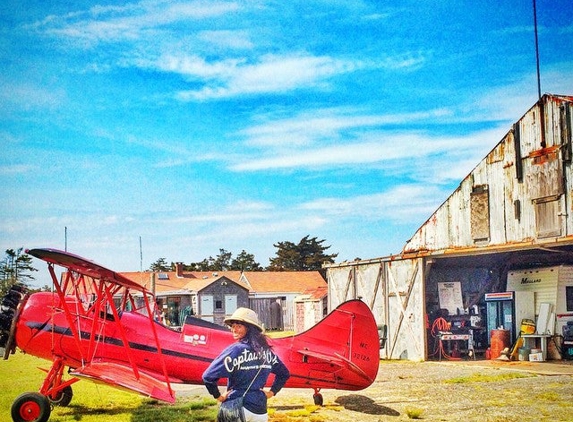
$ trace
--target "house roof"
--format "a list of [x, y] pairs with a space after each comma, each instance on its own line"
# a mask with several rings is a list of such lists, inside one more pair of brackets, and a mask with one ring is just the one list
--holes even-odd
[[[285, 294], [289, 293], [300, 294], [306, 291], [315, 289], [326, 288], [327, 284], [319, 271], [269, 272], [265, 271], [257, 272], [252, 271], [246, 272], [235, 271], [203, 272], [184, 272], [179, 275], [174, 271], [155, 273], [155, 293], [163, 293], [181, 290], [199, 291], [221, 278], [225, 277], [254, 293], [263, 294], [280, 293]], [[151, 290], [151, 272], [122, 272], [121, 275]]]
[[223, 283], [223, 282], [227, 281], [238, 285], [242, 288], [248, 291], [249, 290], [247, 286], [243, 284], [224, 275], [218, 275], [216, 276], [191, 279], [186, 285], [185, 288], [191, 291], [199, 292], [214, 283], [219, 282]]
[[315, 289], [308, 289], [301, 294], [309, 299], [313, 300], [317, 300], [324, 299], [328, 294], [328, 287], [326, 286], [322, 286]]
[[265, 271], [263, 272], [244, 272], [243, 277], [250, 286], [251, 290], [257, 293], [296, 293], [300, 294], [309, 289], [316, 289], [322, 287], [327, 287], [327, 283], [322, 276], [319, 271], [295, 271], [273, 272]]
[[[177, 290], [181, 290], [185, 289], [185, 285], [194, 277], [191, 276], [182, 278], [177, 276], [175, 272], [160, 272], [155, 274], [155, 293], [162, 293]], [[145, 287], [149, 290], [151, 290], [152, 280], [151, 278], [153, 273], [147, 271], [145, 272], [122, 272], [121, 275]]]

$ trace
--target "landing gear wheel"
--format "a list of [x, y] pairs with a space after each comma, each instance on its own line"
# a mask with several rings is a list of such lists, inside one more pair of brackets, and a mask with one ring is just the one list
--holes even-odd
[[323, 398], [322, 394], [318, 393], [315, 393], [313, 396], [314, 404], [318, 406], [323, 406]]
[[49, 419], [51, 411], [50, 403], [47, 397], [38, 393], [24, 393], [17, 397], [11, 407], [11, 415], [14, 422], [45, 422]]
[[52, 398], [48, 396], [48, 401], [49, 399], [50, 403], [56, 406], [60, 406], [64, 407], [69, 405], [73, 397], [73, 392], [72, 387], [68, 385], [58, 392], [55, 398]]

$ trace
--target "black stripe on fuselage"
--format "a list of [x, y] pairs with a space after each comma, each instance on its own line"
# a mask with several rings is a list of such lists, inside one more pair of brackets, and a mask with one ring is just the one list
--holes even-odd
[[[48, 324], [30, 322], [26, 324], [29, 328], [47, 332], [53, 332], [60, 335], [72, 337], [72, 333], [71, 329], [67, 327], [55, 326]], [[173, 350], [161, 348], [162, 354], [181, 358], [210, 363], [213, 359]], [[122, 339], [97, 335], [95, 338], [96, 341], [120, 347], [124, 346]], [[154, 353], [158, 353], [157, 347], [147, 345], [140, 343], [130, 342], [129, 347], [133, 349]], [[81, 339], [88, 340], [92, 337], [90, 332], [81, 331], [80, 334]]]

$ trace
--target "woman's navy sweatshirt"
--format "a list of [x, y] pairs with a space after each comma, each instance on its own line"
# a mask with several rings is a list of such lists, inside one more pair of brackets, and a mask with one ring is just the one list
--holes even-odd
[[[239, 341], [226, 348], [210, 365], [203, 374], [203, 381], [210, 394], [216, 399], [221, 395], [217, 385], [220, 378], [228, 378], [227, 389], [231, 391], [226, 400], [239, 397], [245, 395], [243, 407], [255, 414], [267, 414], [267, 398], [262, 389], [265, 384], [270, 373], [275, 374], [275, 378], [270, 390], [276, 395], [284, 386], [290, 375], [288, 370], [279, 357], [269, 350], [261, 354], [256, 352], [245, 342]], [[245, 394], [246, 388], [250, 390]]]

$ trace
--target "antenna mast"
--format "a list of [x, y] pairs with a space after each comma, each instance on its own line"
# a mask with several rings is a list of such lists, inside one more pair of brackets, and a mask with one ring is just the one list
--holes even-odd
[[539, 51], [538, 35], [537, 18], [536, 0], [533, 0], [534, 27], [535, 35], [536, 60], [537, 72], [538, 99], [541, 99], [541, 91], [540, 74]]

